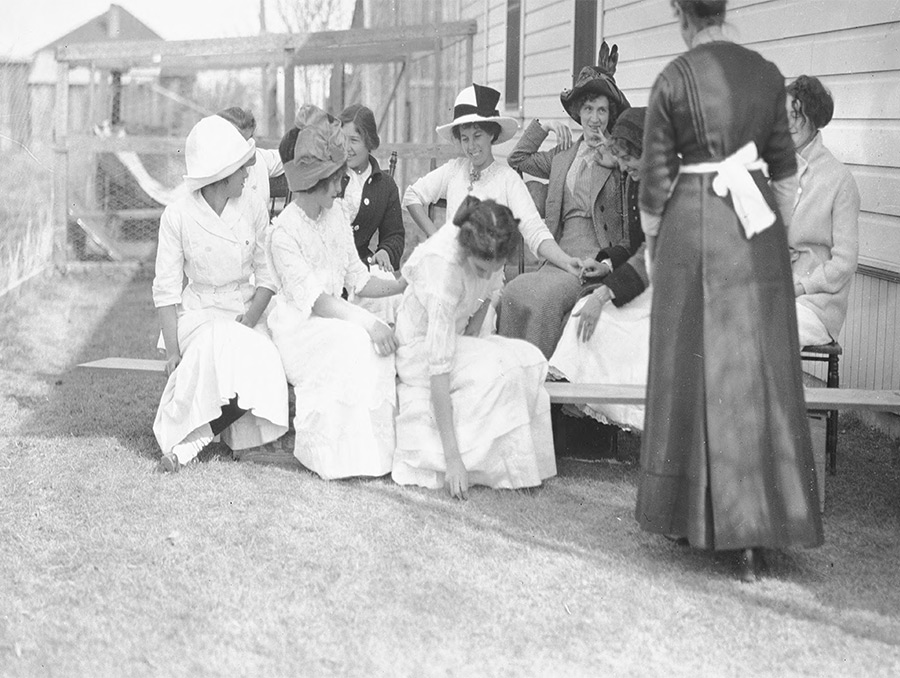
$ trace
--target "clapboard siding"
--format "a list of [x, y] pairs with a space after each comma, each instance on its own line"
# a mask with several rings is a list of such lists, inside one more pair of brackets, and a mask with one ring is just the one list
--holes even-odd
[[888, 281], [865, 275], [856, 275], [852, 286], [849, 312], [840, 340], [845, 352], [841, 367], [841, 385], [852, 388], [895, 389], [900, 381], [900, 319], [897, 309], [900, 304], [900, 285]]
[[[900, 0], [730, 0], [728, 18], [732, 37], [776, 63], [789, 81], [804, 73], [819, 76], [836, 98], [834, 121], [824, 130], [823, 138], [836, 157], [851, 168], [860, 190], [862, 212], [860, 216], [860, 262], [889, 276], [900, 272], [900, 128]], [[847, 321], [840, 339], [845, 350], [841, 368], [843, 385], [864, 388], [900, 388], [900, 285], [895, 280], [860, 273], [854, 278]], [[603, 37], [619, 46], [620, 60], [616, 79], [634, 105], [646, 105], [652, 84], [662, 67], [685, 50], [669, 2], [662, 0], [598, 0]], [[568, 120], [559, 102], [559, 91], [571, 85], [571, 51], [575, 0], [523, 0], [523, 77], [521, 114], [523, 124], [535, 117]], [[484, 44], [488, 43], [488, 84], [504, 91], [506, 1], [490, 0], [487, 41], [482, 34], [475, 39], [476, 75], [483, 74]], [[462, 18], [477, 18], [480, 32], [484, 30], [484, 2], [464, 0], [460, 6]]]
[[860, 191], [862, 209], [866, 211], [900, 218], [900, 169], [859, 165], [849, 165]]

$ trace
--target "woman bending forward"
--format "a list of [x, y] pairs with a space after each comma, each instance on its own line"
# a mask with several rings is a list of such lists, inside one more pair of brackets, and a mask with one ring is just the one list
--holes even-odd
[[491, 296], [501, 287], [504, 262], [516, 246], [517, 224], [509, 209], [491, 200], [483, 201], [470, 197], [464, 201], [454, 219], [414, 251], [402, 272], [409, 283], [398, 313], [396, 332], [400, 345], [397, 355], [399, 410], [397, 421], [397, 445], [391, 477], [400, 484], [414, 484], [434, 489], [447, 486], [452, 497], [465, 498], [470, 485], [480, 484], [495, 488], [519, 488], [536, 486], [556, 473], [550, 421], [550, 399], [543, 385], [548, 367], [541, 351], [526, 341], [495, 336], [479, 337]]

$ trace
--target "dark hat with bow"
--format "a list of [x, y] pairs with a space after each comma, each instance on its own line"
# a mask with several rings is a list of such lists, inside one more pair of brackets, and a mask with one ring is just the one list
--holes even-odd
[[614, 77], [618, 60], [618, 46], [614, 44], [611, 50], [604, 39], [599, 52], [597, 66], [586, 66], [582, 68], [575, 80], [572, 88], [564, 90], [560, 95], [560, 99], [565, 110], [576, 122], [581, 123], [579, 110], [575, 110], [575, 106], [583, 94], [589, 94], [593, 96], [605, 95], [610, 103], [615, 105], [620, 112], [628, 108], [630, 104], [625, 96], [616, 84]]
[[438, 134], [448, 140], [453, 141], [452, 128], [461, 125], [479, 122], [492, 122], [498, 124], [501, 129], [501, 133], [494, 143], [501, 143], [508, 140], [514, 136], [518, 128], [518, 123], [516, 119], [500, 115], [497, 108], [500, 97], [500, 92], [492, 88], [472, 83], [470, 87], [463, 89], [456, 98], [453, 111], [453, 119], [450, 123], [436, 127]]

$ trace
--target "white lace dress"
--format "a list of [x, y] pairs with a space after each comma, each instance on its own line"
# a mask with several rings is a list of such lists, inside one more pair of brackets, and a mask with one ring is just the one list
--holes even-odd
[[288, 378], [294, 389], [296, 401], [295, 427], [296, 435], [294, 455], [306, 467], [327, 479], [361, 476], [381, 476], [390, 472], [394, 445], [394, 411], [396, 399], [394, 357], [378, 357], [367, 332], [357, 325], [343, 320], [313, 315], [312, 307], [322, 293], [341, 297], [343, 287], [357, 293], [371, 276], [359, 259], [345, 214], [339, 204], [322, 213], [316, 221], [311, 219], [293, 202], [274, 220], [270, 248], [273, 264], [281, 285], [268, 321]]
[[445, 456], [432, 408], [430, 376], [449, 372], [453, 415], [461, 458], [468, 472], [469, 483], [499, 488], [532, 487], [557, 474], [551, 433], [549, 397], [543, 385], [547, 372], [547, 363], [540, 351], [526, 341], [495, 336], [477, 337], [462, 336], [470, 317], [502, 284], [502, 270], [487, 280], [465, 272], [457, 240], [458, 227], [448, 223], [426, 242], [418, 246], [402, 270], [409, 284], [398, 312], [396, 332], [401, 345], [397, 353], [398, 392], [397, 443], [392, 473], [395, 482], [436, 489], [444, 486]]
[[[623, 306], [617, 307], [610, 303], [604, 305], [594, 333], [586, 343], [577, 338], [578, 317], [570, 316], [550, 361], [550, 372], [555, 377], [564, 378], [573, 383], [625, 384], [647, 385], [649, 350], [650, 311], [652, 299], [652, 287], [648, 287], [644, 292]], [[599, 404], [578, 406], [579, 410], [603, 423], [608, 423], [639, 432], [643, 430], [645, 409], [642, 405]], [[586, 296], [575, 305], [573, 313], [579, 310], [587, 300]]]

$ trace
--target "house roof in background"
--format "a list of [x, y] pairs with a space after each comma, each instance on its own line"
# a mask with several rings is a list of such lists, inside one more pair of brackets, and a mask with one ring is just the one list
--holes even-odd
[[[123, 7], [112, 3], [107, 11], [91, 19], [82, 25], [39, 49], [38, 52], [54, 49], [60, 46], [79, 43], [94, 42], [105, 42], [117, 40], [159, 40], [163, 38]], [[118, 29], [114, 35], [110, 35], [110, 25], [118, 21]]]

